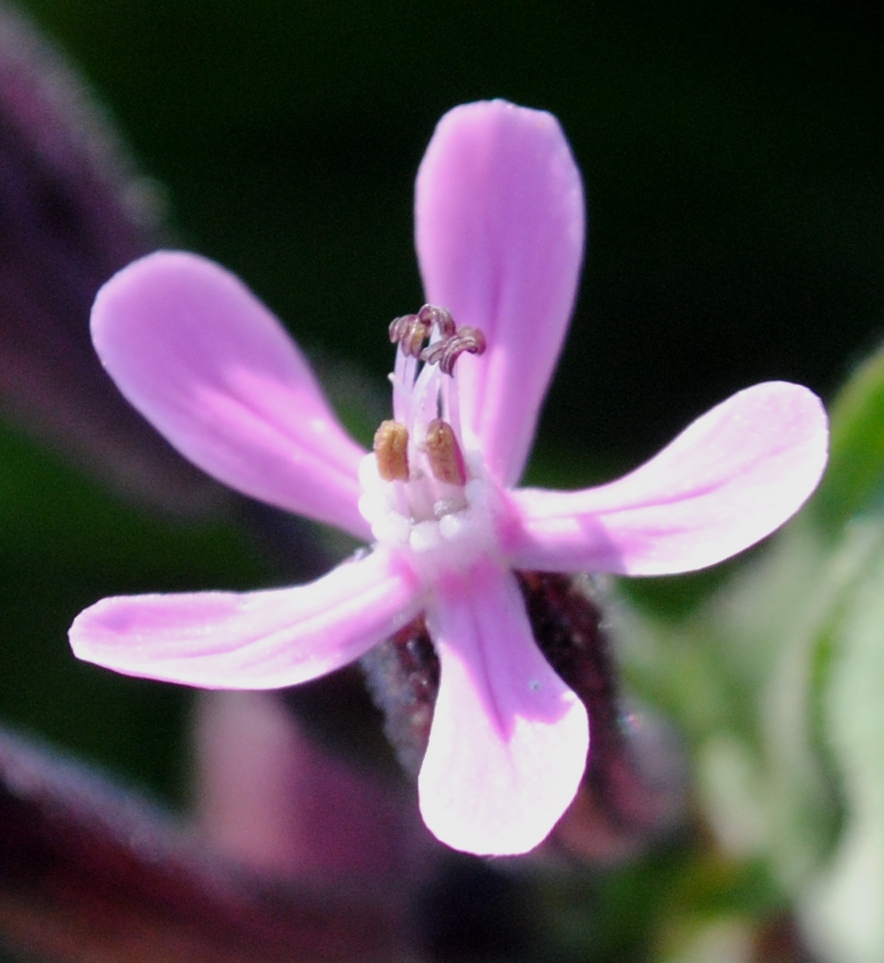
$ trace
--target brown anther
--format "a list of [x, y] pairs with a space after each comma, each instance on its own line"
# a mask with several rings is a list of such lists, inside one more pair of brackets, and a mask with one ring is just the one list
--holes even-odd
[[445, 339], [455, 334], [456, 328], [454, 321], [450, 313], [446, 309], [426, 303], [420, 310], [418, 314], [419, 319], [428, 326], [429, 331], [435, 326], [440, 335]]
[[481, 354], [485, 351], [486, 343], [485, 337], [481, 329], [466, 326], [457, 329], [455, 334], [445, 340], [436, 342], [423, 350], [420, 355], [421, 360], [431, 364], [438, 363], [440, 369], [444, 374], [451, 375], [456, 360], [462, 353]]
[[373, 446], [376, 458], [379, 476], [385, 481], [406, 481], [409, 476], [407, 451], [408, 441], [408, 430], [404, 424], [391, 420], [386, 420], [380, 425], [375, 434]]
[[405, 355], [416, 358], [420, 356], [425, 343], [435, 328], [443, 340], [452, 337], [457, 330], [451, 315], [446, 309], [425, 303], [417, 314], [410, 314], [396, 318], [389, 324], [389, 335], [391, 343], [398, 343]]
[[415, 357], [419, 356], [424, 345], [431, 332], [431, 325], [422, 319], [419, 315], [411, 314], [395, 318], [389, 325], [389, 335], [391, 343], [399, 343], [401, 349], [406, 356]]
[[439, 481], [462, 487], [466, 484], [467, 477], [464, 458], [452, 427], [447, 423], [439, 419], [435, 419], [428, 424], [425, 440], [425, 447], [432, 475]]

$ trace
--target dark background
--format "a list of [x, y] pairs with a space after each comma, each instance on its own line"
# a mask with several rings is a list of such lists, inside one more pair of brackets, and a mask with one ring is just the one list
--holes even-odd
[[[29, 0], [24, 9], [67, 51], [113, 116], [167, 207], [173, 242], [212, 256], [239, 273], [278, 313], [331, 375], [333, 395], [363, 373], [380, 386], [392, 360], [384, 325], [422, 302], [411, 237], [414, 171], [439, 116], [458, 102], [497, 96], [554, 112], [563, 124], [586, 180], [590, 214], [588, 258], [573, 328], [544, 418], [533, 478], [567, 485], [600, 479], [647, 456], [707, 407], [753, 382], [777, 377], [804, 382], [829, 398], [855, 362], [879, 343], [884, 315], [884, 184], [881, 123], [882, 35], [863, 5], [671, 3], [659, 4], [486, 0], [482, 3], [350, 2], [343, 0]], [[172, 793], [181, 790], [177, 764], [186, 700], [176, 688], [135, 682], [72, 664], [63, 635], [75, 612], [107, 592], [258, 585], [263, 573], [246, 544], [222, 526], [181, 530], [129, 508], [12, 430], [0, 438], [0, 623], [5, 634], [0, 712]], [[347, 415], [362, 433], [372, 428], [363, 411]]]
[[840, 382], [852, 357], [876, 343], [884, 304], [884, 192], [882, 181], [882, 33], [856, 4], [839, 6], [835, 15], [823, 5], [670, 3], [656, 5], [535, 0], [523, 3], [305, 2], [301, 0], [147, 0], [125, 4], [104, 0], [31, 0], [30, 9], [72, 54], [115, 115], [146, 170], [163, 184], [183, 241], [235, 268], [279, 312], [301, 339], [357, 359], [381, 375], [391, 363], [379, 326], [421, 301], [411, 242], [411, 194], [414, 172], [437, 119], [457, 102], [499, 96], [558, 115], [584, 173], [590, 205], [589, 260], [568, 352], [548, 409], [554, 437], [574, 439], [588, 450], [626, 454], [660, 443], [687, 420], [734, 389], [765, 378], [796, 378], [825, 393]]

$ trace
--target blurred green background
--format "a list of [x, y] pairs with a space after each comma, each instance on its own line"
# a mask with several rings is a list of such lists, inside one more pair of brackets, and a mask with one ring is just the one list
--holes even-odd
[[[884, 158], [881, 117], [882, 37], [865, 5], [781, 4], [633, 4], [547, 0], [432, 3], [277, 0], [30, 0], [21, 7], [66, 50], [117, 122], [144, 171], [157, 179], [176, 242], [218, 259], [241, 275], [340, 380], [362, 372], [380, 385], [392, 361], [384, 325], [422, 302], [412, 243], [412, 184], [417, 165], [437, 119], [455, 103], [496, 96], [554, 112], [562, 122], [585, 178], [590, 208], [589, 254], [572, 333], [546, 410], [533, 476], [557, 484], [588, 483], [645, 458], [703, 410], [740, 387], [770, 378], [796, 379], [829, 396], [858, 358], [878, 344], [884, 312]], [[265, 575], [249, 544], [221, 526], [182, 529], [131, 508], [13, 430], [4, 429], [0, 439], [0, 620], [4, 633], [0, 713], [179, 799], [183, 783], [181, 736], [187, 695], [172, 687], [129, 681], [73, 663], [64, 636], [78, 609], [109, 592], [256, 585]]]

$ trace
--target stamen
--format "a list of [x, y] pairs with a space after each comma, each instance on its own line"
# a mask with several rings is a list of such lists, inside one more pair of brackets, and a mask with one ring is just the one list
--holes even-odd
[[404, 424], [391, 420], [385, 420], [378, 428], [374, 437], [374, 448], [379, 476], [385, 481], [407, 481], [409, 476], [407, 449], [408, 445], [408, 430]]
[[440, 370], [447, 375], [452, 375], [454, 364], [458, 357], [465, 352], [480, 355], [485, 351], [486, 345], [485, 336], [480, 329], [467, 326], [462, 326], [446, 339], [438, 341], [421, 351], [420, 359], [429, 364], [438, 364]]
[[426, 452], [431, 471], [436, 480], [452, 485], [463, 487], [467, 481], [465, 462], [454, 432], [451, 426], [440, 419], [434, 419], [428, 424], [425, 439]]
[[443, 385], [441, 386], [442, 408], [445, 420], [450, 424], [457, 438], [463, 438], [462, 434], [458, 386], [454, 382], [454, 377], [443, 379]]

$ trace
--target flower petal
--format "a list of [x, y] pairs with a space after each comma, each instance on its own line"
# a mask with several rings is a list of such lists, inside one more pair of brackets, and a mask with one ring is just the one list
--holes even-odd
[[249, 496], [342, 528], [362, 539], [371, 538], [368, 526], [358, 511], [358, 463], [364, 453], [338, 423], [303, 356], [277, 320], [236, 277], [206, 259], [186, 253], [159, 252], [133, 263], [113, 277], [99, 292], [92, 313], [92, 336], [98, 355], [126, 398], [183, 454], [212, 476]]
[[587, 715], [582, 703], [551, 668], [534, 642], [521, 594], [513, 576], [488, 562], [462, 581], [440, 585], [426, 619], [441, 662], [440, 686], [427, 749], [419, 777], [420, 808], [427, 827], [447, 846], [477, 854], [507, 855], [525, 852], [540, 844], [573, 799], [585, 768], [589, 737]]
[[815, 489], [826, 464], [828, 431], [826, 415], [820, 400], [806, 388], [785, 382], [769, 382], [741, 391], [703, 415], [651, 460], [628, 475], [610, 484], [575, 492], [548, 492], [526, 489], [511, 493], [511, 501], [522, 521], [509, 532], [507, 548], [516, 568], [563, 571], [590, 570], [635, 575], [652, 575], [690, 571], [724, 560], [765, 537], [791, 517]]
[[506, 486], [516, 483], [527, 459], [539, 411], [562, 346], [577, 289], [585, 234], [584, 199], [580, 175], [560, 126], [552, 115], [499, 101], [466, 104], [447, 113], [439, 123], [419, 170], [416, 187], [416, 241], [427, 301], [448, 308], [457, 323], [482, 328], [488, 348], [482, 357], [463, 356], [456, 363], [464, 427], [472, 432], [494, 477]]
[[386, 553], [378, 550], [361, 559], [346, 562], [314, 582], [300, 587], [245, 593], [213, 592], [107, 598], [80, 613], [69, 631], [72, 648], [78, 657], [125, 674], [210, 688], [247, 689], [279, 688], [319, 677], [354, 660], [417, 615], [420, 609], [418, 590], [412, 575]]

